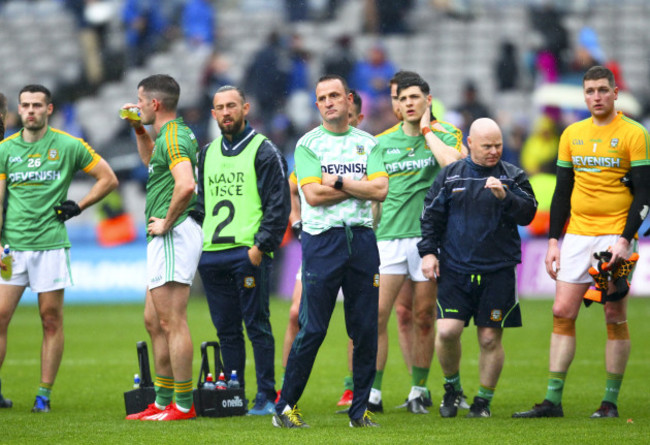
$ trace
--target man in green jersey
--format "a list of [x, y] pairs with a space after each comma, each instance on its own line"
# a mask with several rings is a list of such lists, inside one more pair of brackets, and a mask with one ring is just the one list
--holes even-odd
[[422, 275], [416, 244], [421, 237], [418, 216], [421, 212], [424, 196], [440, 169], [461, 157], [459, 140], [449, 125], [449, 130], [432, 132], [429, 109], [431, 105], [429, 85], [416, 73], [400, 76], [397, 86], [398, 105], [403, 122], [378, 136], [378, 146], [390, 180], [389, 193], [382, 206], [381, 219], [377, 228], [377, 236], [381, 261], [381, 284], [379, 294], [379, 351], [377, 365], [377, 373], [369, 401], [371, 409], [381, 410], [381, 393], [379, 389], [387, 354], [387, 323], [392, 307], [405, 279], [409, 277], [413, 284], [412, 306], [414, 331], [410, 354], [412, 369], [412, 387], [407, 400], [407, 409], [413, 413], [427, 413], [424, 400], [429, 397], [426, 385], [434, 348], [433, 319], [435, 308], [435, 285]]
[[[186, 309], [201, 250], [202, 235], [201, 226], [189, 215], [196, 201], [194, 172], [196, 164], [197, 141], [193, 133], [177, 115], [177, 106], [181, 88], [171, 76], [158, 74], [147, 77], [138, 84], [138, 104], [125, 104], [123, 108], [138, 107], [141, 119], [129, 121], [135, 131], [139, 155], [148, 169], [145, 212], [147, 223], [147, 265], [148, 285], [145, 302], [145, 325], [151, 337], [154, 357], [156, 400], [143, 411], [126, 417], [130, 420], [172, 421], [196, 418], [193, 402], [192, 375], [193, 346], [187, 321]], [[151, 125], [157, 137], [153, 140], [143, 125]]]
[[[27, 285], [38, 295], [39, 311], [43, 328], [43, 337], [41, 357], [41, 380], [32, 412], [49, 412], [51, 391], [61, 362], [64, 344], [63, 321], [63, 309], [64, 289], [72, 284], [69, 257], [70, 244], [64, 222], [98, 201], [118, 186], [118, 181], [110, 166], [84, 141], [49, 126], [48, 122], [53, 110], [50, 91], [42, 85], [27, 85], [20, 91], [18, 109], [23, 125], [22, 130], [0, 142], [0, 202], [7, 201], [6, 216], [0, 216], [1, 243], [10, 247], [13, 257], [11, 278], [0, 280], [0, 367], [4, 361], [7, 345], [7, 327]], [[94, 178], [95, 182], [87, 194], [77, 203], [66, 198], [74, 174], [81, 169]], [[11, 402], [0, 397], [0, 405], [11, 406]]]
[[250, 107], [241, 89], [228, 85], [220, 88], [214, 95], [212, 114], [222, 132], [221, 136], [201, 150], [198, 163], [199, 179], [199, 211], [205, 215], [203, 224], [204, 238], [199, 270], [205, 290], [212, 320], [220, 340], [224, 366], [228, 372], [236, 371], [241, 385], [245, 385], [244, 373], [246, 360], [243, 325], [252, 344], [258, 388], [253, 407], [247, 413], [253, 415], [269, 415], [274, 413], [276, 395], [274, 364], [275, 345], [269, 318], [270, 277], [273, 254], [280, 244], [286, 229], [290, 210], [290, 201], [286, 161], [272, 142], [252, 128], [246, 120]]
[[378, 273], [379, 259], [372, 223], [371, 201], [383, 201], [388, 191], [388, 178], [375, 150], [376, 140], [367, 133], [348, 125], [348, 112], [352, 104], [352, 97], [343, 78], [328, 74], [320, 79], [316, 87], [316, 103], [324, 123], [306, 134], [298, 141], [295, 154], [301, 201], [303, 265], [302, 274], [303, 291], [299, 317], [302, 326], [294, 341], [289, 355], [283, 387], [272, 424], [277, 427], [293, 428], [306, 426], [296, 406], [305, 388], [319, 348], [325, 338], [340, 286], [343, 290], [347, 330], [354, 343], [353, 360], [354, 396], [349, 412], [350, 426], [357, 427], [377, 426], [369, 417], [366, 405], [375, 371], [377, 339], [377, 306], [379, 279]]

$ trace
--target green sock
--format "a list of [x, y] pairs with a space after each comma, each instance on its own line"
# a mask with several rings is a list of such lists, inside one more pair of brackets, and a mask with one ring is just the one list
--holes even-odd
[[607, 375], [605, 395], [603, 400], [611, 403], [617, 406], [617, 401], [619, 393], [623, 378], [623, 374], [614, 374], [608, 372]]
[[174, 392], [177, 406], [186, 410], [190, 410], [193, 404], [193, 396], [192, 379], [185, 381], [174, 381]]
[[50, 398], [53, 385], [48, 383], [41, 382], [38, 389], [37, 394], [37, 396], [40, 396], [45, 398], [48, 399]]
[[448, 376], [444, 376], [444, 382], [447, 383], [451, 384], [454, 388], [454, 390], [458, 392], [462, 391], [461, 381], [459, 372], [455, 372], [457, 373]]
[[376, 373], [372, 388], [379, 390], [381, 390], [381, 388], [384, 370], [376, 370]]
[[156, 398], [155, 403], [160, 407], [165, 407], [170, 404], [173, 398], [174, 392], [174, 381], [172, 377], [168, 377], [164, 376], [156, 375], [156, 379], [154, 385], [155, 390], [156, 394]]
[[425, 387], [427, 382], [429, 372], [429, 368], [423, 368], [412, 366], [412, 386]]
[[281, 378], [280, 383], [280, 387], [281, 389], [284, 383], [284, 380], [286, 371], [286, 367], [283, 367], [282, 377]]
[[545, 395], [545, 399], [548, 400], [554, 404], [557, 405], [561, 403], [563, 390], [567, 372], [549, 372], [549, 376], [546, 397]]
[[485, 387], [487, 386], [480, 385], [479, 388], [477, 396], [481, 398], [486, 399], [491, 404], [492, 399], [493, 399], [495, 388]]
[[344, 389], [347, 390], [353, 391], [354, 389], [353, 379], [352, 375], [349, 375], [344, 377]]

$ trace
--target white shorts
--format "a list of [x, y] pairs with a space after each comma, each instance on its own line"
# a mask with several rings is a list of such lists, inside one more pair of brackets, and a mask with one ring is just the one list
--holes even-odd
[[422, 239], [419, 237], [378, 241], [378, 245], [380, 257], [380, 266], [379, 268], [380, 274], [405, 275], [413, 281], [417, 282], [429, 280], [423, 274], [421, 268], [422, 261], [417, 248], [417, 243]]
[[38, 251], [13, 251], [12, 277], [8, 280], [0, 279], [0, 284], [9, 284], [19, 286], [29, 286], [33, 292], [38, 293], [62, 289], [69, 287], [73, 284], [72, 280], [70, 263], [69, 248], [61, 248], [61, 249]]
[[162, 236], [156, 236], [147, 244], [147, 278], [149, 290], [173, 281], [185, 284], [191, 284], [194, 278], [202, 251], [203, 237], [201, 226], [191, 217], [187, 217], [184, 221]]
[[[598, 252], [607, 251], [609, 247], [614, 246], [620, 237], [619, 235], [583, 236], [585, 235], [566, 234], [562, 242], [560, 256], [560, 270], [558, 271], [557, 280], [572, 283], [592, 283], [593, 281], [588, 271], [591, 266], [597, 267], [598, 260], [594, 258], [593, 254]], [[630, 244], [630, 249], [627, 256], [638, 250], [638, 243], [634, 239]]]

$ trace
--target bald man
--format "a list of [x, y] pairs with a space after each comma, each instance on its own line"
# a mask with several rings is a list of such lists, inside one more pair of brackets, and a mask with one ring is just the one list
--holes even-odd
[[[534, 217], [538, 205], [524, 170], [501, 160], [502, 152], [502, 132], [494, 120], [482, 118], [472, 122], [468, 138], [470, 156], [446, 167], [440, 172], [426, 196], [421, 220], [422, 240], [417, 244], [425, 277], [438, 282], [438, 301], [436, 351], [444, 376], [452, 376], [459, 373], [461, 353], [460, 337], [465, 326], [474, 318], [480, 347], [479, 366], [480, 387], [466, 418], [491, 417], [490, 405], [504, 362], [502, 339], [503, 327], [521, 327], [521, 316], [516, 290], [516, 266], [521, 260], [521, 242], [516, 225], [528, 225]], [[440, 412], [443, 417], [454, 417], [457, 413], [458, 385], [447, 382]]]

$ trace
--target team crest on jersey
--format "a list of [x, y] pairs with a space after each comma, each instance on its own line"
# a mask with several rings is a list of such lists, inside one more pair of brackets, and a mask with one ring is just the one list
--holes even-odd
[[255, 278], [252, 276], [248, 276], [244, 278], [244, 287], [248, 289], [256, 287], [255, 286]]
[[619, 140], [618, 138], [612, 138], [610, 142], [610, 147], [612, 148], [616, 148], [618, 144]]
[[55, 161], [59, 159], [59, 152], [57, 149], [53, 148], [48, 150], [48, 160], [53, 161]]
[[499, 309], [493, 309], [491, 312], [490, 316], [490, 320], [496, 322], [498, 322], [502, 320], [502, 311]]
[[358, 155], [362, 155], [365, 154], [365, 147], [363, 145], [359, 144], [357, 145], [356, 146], [356, 151]]
[[379, 274], [375, 274], [373, 278], [373, 286], [375, 287], [379, 287]]

